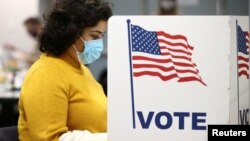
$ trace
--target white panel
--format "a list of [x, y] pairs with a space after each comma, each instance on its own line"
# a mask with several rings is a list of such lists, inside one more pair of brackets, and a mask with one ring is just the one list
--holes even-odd
[[[229, 57], [230, 53], [230, 18], [227, 16], [166, 16], [130, 16], [115, 16], [110, 19], [108, 29], [109, 29], [108, 40], [108, 93], [109, 97], [108, 114], [108, 131], [109, 141], [113, 141], [120, 140], [120, 141], [135, 140], [151, 141], [155, 139], [162, 141], [169, 139], [180, 141], [187, 139], [195, 141], [203, 141], [207, 140], [207, 130], [196, 130], [192, 127], [193, 123], [191, 114], [194, 112], [206, 113], [205, 119], [205, 123], [200, 123], [200, 126], [211, 124], [229, 124], [229, 98], [230, 72], [230, 61]], [[163, 81], [157, 77], [148, 76], [134, 77], [131, 80], [130, 73], [131, 69], [130, 64], [128, 36], [128, 27], [127, 20], [131, 19], [131, 24], [140, 26], [146, 30], [154, 32], [161, 31], [173, 35], [182, 35], [186, 37], [189, 44], [194, 47], [191, 58], [196, 65], [200, 75], [206, 86], [201, 83], [196, 81], [184, 82], [178, 82], [178, 78], [167, 81]], [[155, 123], [155, 115], [160, 112], [167, 112], [173, 115], [174, 112], [187, 112], [191, 115], [185, 118], [185, 129], [179, 129], [179, 121], [177, 117], [173, 117], [172, 127], [165, 129], [161, 129]], [[147, 117], [149, 111], [155, 112], [152, 121], [147, 129], [142, 128], [138, 114], [139, 110], [143, 112], [144, 117]], [[134, 113], [136, 129], [133, 128], [133, 113]], [[167, 123], [166, 119], [162, 118], [161, 123]]]

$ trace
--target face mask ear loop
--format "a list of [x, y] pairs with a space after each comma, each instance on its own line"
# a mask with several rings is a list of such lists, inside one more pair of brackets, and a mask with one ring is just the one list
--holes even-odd
[[83, 50], [84, 52], [85, 48], [86, 41], [81, 38], [83, 37], [80, 37], [80, 39], [84, 44], [83, 48], [84, 46]]
[[80, 61], [78, 57], [78, 53], [79, 53], [74, 43], [73, 46], [75, 50], [78, 61], [80, 64]]
[[81, 37], [80, 38], [85, 44], [86, 41]]
[[79, 52], [76, 47], [74, 43], [73, 46], [76, 52]]

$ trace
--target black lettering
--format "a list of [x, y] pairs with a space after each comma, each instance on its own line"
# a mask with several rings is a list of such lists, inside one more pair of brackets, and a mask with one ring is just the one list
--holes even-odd
[[244, 121], [245, 115], [244, 117], [245, 110], [244, 109], [239, 111], [240, 120], [240, 124], [243, 125], [244, 125]]
[[246, 109], [245, 116], [245, 121], [246, 125], [249, 125], [249, 109], [250, 108]]
[[249, 125], [249, 108], [245, 109], [239, 111], [239, 115], [240, 117], [239, 116], [240, 120], [240, 124], [243, 125]]

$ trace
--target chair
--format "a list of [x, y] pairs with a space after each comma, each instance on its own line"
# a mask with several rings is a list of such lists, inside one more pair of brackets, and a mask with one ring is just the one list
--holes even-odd
[[0, 141], [18, 141], [18, 133], [17, 126], [9, 126], [7, 127], [1, 127], [0, 130]]

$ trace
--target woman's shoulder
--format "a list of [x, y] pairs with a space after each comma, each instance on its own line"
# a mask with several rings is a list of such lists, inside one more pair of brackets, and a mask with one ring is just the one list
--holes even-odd
[[31, 76], [42, 77], [42, 78], [47, 77], [56, 77], [60, 76], [61, 77], [63, 73], [63, 68], [59, 63], [58, 61], [52, 59], [48, 59], [43, 57], [40, 57], [30, 68], [27, 74], [27, 76]]
[[87, 75], [92, 77], [93, 76], [92, 73], [88, 67], [84, 65], [81, 65], [82, 67], [83, 72]]

